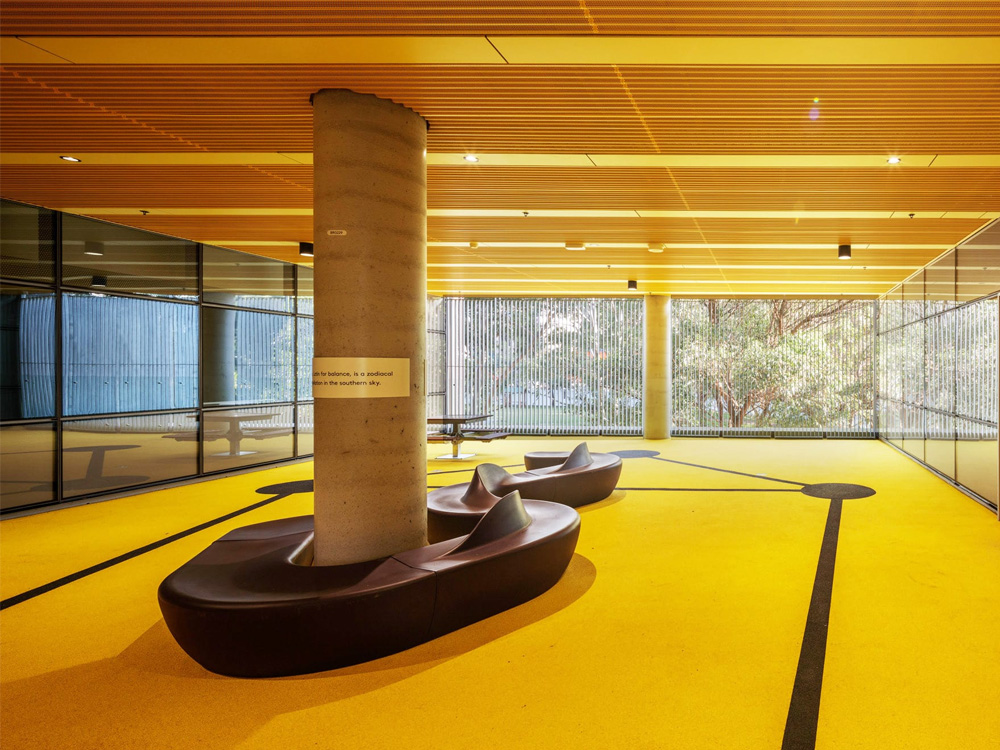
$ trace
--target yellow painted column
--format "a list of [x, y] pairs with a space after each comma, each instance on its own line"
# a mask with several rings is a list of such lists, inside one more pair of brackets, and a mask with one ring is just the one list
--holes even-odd
[[671, 358], [670, 331], [670, 297], [665, 295], [645, 295], [644, 300], [644, 355], [643, 436], [647, 439], [662, 439], [670, 437], [671, 408]]
[[324, 89], [313, 95], [314, 126], [315, 412], [315, 565], [347, 564], [387, 556], [426, 544], [426, 400], [425, 396], [426, 234], [426, 121], [414, 111], [385, 99], [341, 89]]

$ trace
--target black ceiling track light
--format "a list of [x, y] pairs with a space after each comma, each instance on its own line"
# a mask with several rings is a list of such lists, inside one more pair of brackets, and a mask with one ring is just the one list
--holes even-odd
[[300, 256], [310, 257], [314, 257], [314, 247], [313, 243], [307, 242], [299, 242], [299, 252]]
[[91, 282], [91, 287], [96, 288], [107, 288], [107, 276], [93, 275]]
[[838, 246], [838, 259], [851, 259], [851, 244], [842, 244]]
[[627, 287], [629, 291], [637, 291], [637, 280], [628, 280], [627, 285], [628, 283], [628, 287]]

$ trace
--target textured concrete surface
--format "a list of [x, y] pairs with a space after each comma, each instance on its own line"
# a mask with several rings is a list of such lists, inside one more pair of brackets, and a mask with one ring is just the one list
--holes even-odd
[[412, 110], [384, 99], [345, 90], [325, 89], [313, 95], [314, 135], [315, 357], [410, 358], [411, 388], [409, 397], [344, 399], [320, 398], [315, 401], [315, 565], [345, 564], [386, 556], [426, 543], [425, 483], [425, 435], [426, 175], [426, 121]]
[[645, 295], [644, 300], [644, 317], [645, 321], [644, 338], [644, 389], [643, 434], [646, 439], [661, 439], [670, 437], [670, 403], [671, 373], [670, 350], [670, 297], [662, 295]]

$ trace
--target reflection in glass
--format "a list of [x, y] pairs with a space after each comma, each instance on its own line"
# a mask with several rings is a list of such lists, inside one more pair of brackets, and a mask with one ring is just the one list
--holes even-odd
[[0, 417], [5, 420], [55, 416], [55, 296], [54, 292], [5, 285], [0, 288]]
[[955, 367], [956, 371], [956, 409], [957, 415], [956, 480], [989, 500], [997, 503], [998, 421], [997, 382], [998, 314], [997, 298], [972, 303], [957, 310]]
[[297, 456], [307, 456], [314, 454], [314, 408], [313, 404], [301, 404], [297, 406]]
[[189, 476], [197, 474], [197, 415], [193, 413], [174, 413], [129, 417], [119, 417], [66, 421], [63, 428], [63, 490], [66, 497], [112, 490], [134, 485]]
[[205, 423], [204, 466], [206, 473], [284, 459], [293, 458], [293, 406], [280, 406], [203, 412], [203, 418]]
[[294, 265], [263, 257], [205, 245], [203, 249], [204, 291], [204, 302], [281, 312], [292, 312], [294, 303]]
[[957, 297], [960, 302], [975, 300], [1000, 290], [1000, 222], [994, 222], [983, 231], [957, 248]]
[[310, 318], [298, 318], [297, 341], [297, 382], [297, 400], [312, 400], [312, 361], [314, 354], [314, 321]]
[[219, 308], [207, 308], [203, 310], [204, 331], [203, 346], [204, 405], [230, 405], [289, 401], [293, 400], [293, 321], [294, 317]]
[[51, 284], [54, 280], [54, 213], [47, 210], [2, 199], [0, 203], [0, 276]]
[[74, 415], [171, 409], [193, 407], [197, 402], [198, 361], [197, 356], [197, 306], [136, 298], [81, 294], [65, 294], [63, 304], [64, 410], [67, 415]]
[[197, 245], [184, 240], [77, 216], [63, 215], [63, 283], [71, 286], [195, 300], [197, 293]]
[[297, 312], [301, 315], [314, 315], [314, 272], [312, 268], [302, 266], [298, 266], [297, 270], [298, 276], [298, 303]]
[[55, 499], [55, 433], [53, 423], [11, 425], [0, 427], [0, 507], [4, 510], [41, 503], [50, 502]]

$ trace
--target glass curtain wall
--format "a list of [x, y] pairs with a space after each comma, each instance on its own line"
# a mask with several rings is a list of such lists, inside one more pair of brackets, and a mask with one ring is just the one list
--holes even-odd
[[874, 303], [869, 301], [807, 300], [673, 299], [672, 304], [672, 433], [679, 436], [844, 437], [874, 437]]
[[1000, 277], [1000, 224], [994, 224], [927, 266], [879, 300], [879, 409], [880, 437], [996, 507], [998, 499], [998, 329]]
[[455, 414], [490, 414], [490, 418], [475, 426], [531, 435], [636, 435], [642, 432], [642, 389], [643, 309], [641, 299], [495, 298], [446, 298], [447, 412]]
[[273, 260], [3, 200], [0, 304], [2, 365], [0, 451], [3, 510], [46, 504], [215, 472], [285, 460], [312, 453], [311, 359], [312, 355], [312, 270]]

